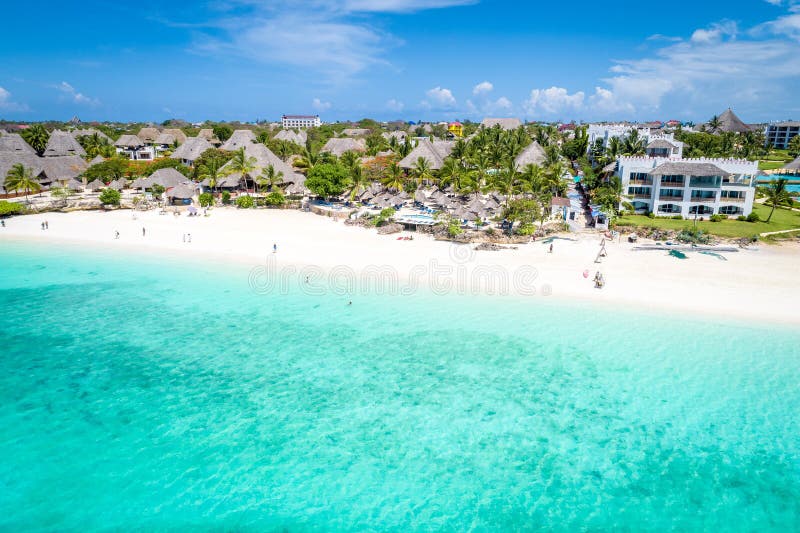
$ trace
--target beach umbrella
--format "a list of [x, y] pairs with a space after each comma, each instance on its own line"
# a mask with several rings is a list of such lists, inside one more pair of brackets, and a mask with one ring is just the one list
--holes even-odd
[[475, 211], [479, 209], [483, 209], [484, 205], [482, 201], [476, 196], [475, 198], [468, 203], [466, 207], [471, 211]]

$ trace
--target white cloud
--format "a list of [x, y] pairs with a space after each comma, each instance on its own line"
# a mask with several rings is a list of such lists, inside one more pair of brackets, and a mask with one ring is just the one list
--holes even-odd
[[711, 25], [709, 28], [703, 29], [698, 29], [694, 31], [691, 37], [692, 43], [705, 44], [717, 43], [724, 37], [735, 37], [738, 32], [738, 28], [736, 23], [731, 21], [725, 21]]
[[585, 96], [584, 92], [580, 91], [570, 95], [567, 89], [553, 86], [547, 89], [533, 89], [530, 94], [529, 98], [523, 103], [523, 107], [528, 116], [554, 116], [562, 113], [579, 111], [583, 106]]
[[78, 91], [71, 85], [65, 81], [63, 81], [58, 85], [54, 87], [65, 94], [72, 102], [77, 104], [94, 106], [99, 104], [99, 100], [89, 97]]
[[312, 102], [312, 106], [315, 110], [320, 111], [325, 111], [331, 108], [332, 103], [320, 100], [319, 98], [314, 98]]
[[12, 99], [12, 95], [9, 91], [2, 87], [0, 87], [0, 110], [13, 111], [27, 111], [28, 109], [27, 105], [15, 102]]
[[426, 92], [426, 99], [425, 101], [430, 107], [443, 109], [444, 108], [450, 109], [456, 106], [457, 102], [450, 89], [444, 88], [438, 86], [432, 89], [431, 89]]
[[[259, 0], [231, 0], [220, 7], [229, 11], [230, 16], [219, 16], [201, 27], [212, 28], [206, 33], [198, 33], [193, 49], [200, 53], [220, 55], [234, 55], [269, 64], [287, 65], [323, 74], [331, 82], [346, 82], [358, 73], [376, 65], [386, 65], [384, 54], [387, 48], [399, 45], [401, 41], [381, 28], [375, 28], [371, 23], [371, 15], [379, 13], [407, 13], [433, 9], [474, 4], [476, 0], [278, 0], [267, 2]], [[175, 24], [164, 20], [167, 25]]]
[[473, 91], [473, 95], [485, 94], [491, 92], [494, 88], [493, 84], [488, 81], [484, 81], [474, 86]]
[[396, 112], [400, 112], [405, 108], [404, 103], [395, 99], [391, 99], [386, 102], [386, 108], [391, 111]]

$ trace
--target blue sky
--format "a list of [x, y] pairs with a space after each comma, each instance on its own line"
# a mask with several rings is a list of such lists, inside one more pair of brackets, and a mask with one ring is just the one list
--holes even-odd
[[35, 4], [14, 2], [4, 7], [5, 28], [0, 35], [0, 118], [20, 120], [68, 119], [75, 114], [84, 120], [235, 120], [278, 119], [282, 113], [319, 113], [325, 121], [363, 118], [419, 120], [479, 119], [485, 116], [513, 116], [533, 120], [705, 120], [731, 106], [748, 122], [800, 118], [800, 0], [698, 0], [653, 4], [590, 1], [552, 2], [496, 0], [241, 0], [150, 2], [111, 2], [88, 0], [76, 3], [46, 0]]

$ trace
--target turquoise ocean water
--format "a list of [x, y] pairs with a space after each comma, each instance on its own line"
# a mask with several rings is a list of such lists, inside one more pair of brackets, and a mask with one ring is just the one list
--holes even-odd
[[252, 293], [245, 267], [214, 265], [3, 242], [0, 259], [0, 531], [47, 530], [385, 531], [648, 530], [792, 531], [800, 526], [800, 332], [791, 329], [564, 305], [548, 298], [437, 297], [421, 292], [413, 297], [361, 296], [309, 296], [295, 289], [277, 297]]

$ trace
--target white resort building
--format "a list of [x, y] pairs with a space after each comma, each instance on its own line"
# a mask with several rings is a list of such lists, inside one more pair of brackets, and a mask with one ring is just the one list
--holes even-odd
[[321, 121], [319, 115], [282, 115], [282, 126], [284, 129], [297, 128], [309, 128], [321, 126]]
[[156, 156], [155, 149], [153, 145], [148, 145], [136, 135], [123, 135], [114, 143], [117, 153], [131, 160], [153, 160]]
[[744, 160], [703, 158], [693, 159], [674, 159], [662, 157], [620, 157], [617, 161], [617, 174], [621, 180], [624, 194], [638, 213], [654, 212], [656, 216], [671, 216], [680, 215], [687, 217], [720, 214], [730, 216], [746, 216], [752, 212], [757, 182], [758, 162]]
[[790, 121], [788, 122], [783, 122], [767, 125], [765, 132], [765, 141], [767, 145], [771, 145], [777, 149], [787, 149], [789, 143], [795, 136], [800, 135], [800, 121]]
[[608, 147], [609, 141], [613, 138], [621, 139], [627, 137], [632, 131], [638, 131], [639, 136], [645, 141], [646, 153], [649, 157], [666, 157], [678, 159], [682, 158], [684, 145], [681, 141], [676, 140], [673, 133], [665, 133], [658, 131], [654, 131], [649, 128], [631, 124], [592, 124], [588, 126], [587, 135], [589, 139], [589, 151], [598, 140], [602, 141], [604, 149]]

